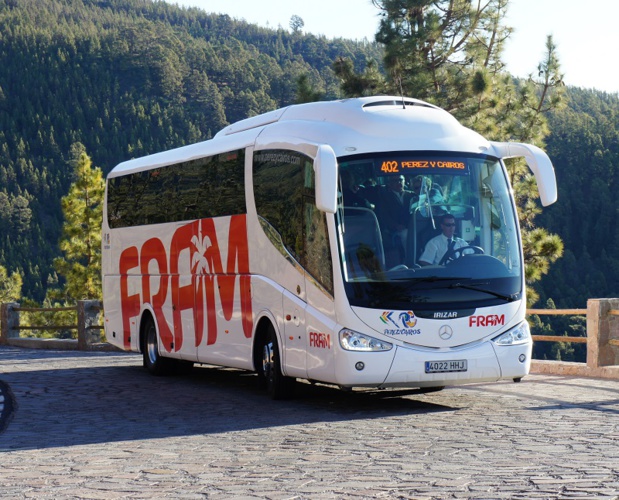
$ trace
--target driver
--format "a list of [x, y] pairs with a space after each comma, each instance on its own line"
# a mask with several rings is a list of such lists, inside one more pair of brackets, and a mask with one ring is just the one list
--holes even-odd
[[419, 264], [423, 266], [436, 265], [440, 263], [447, 254], [455, 250], [468, 246], [468, 243], [462, 239], [454, 236], [456, 223], [453, 215], [449, 214], [444, 214], [441, 219], [441, 224], [442, 234], [436, 236], [428, 241], [422, 254], [419, 260]]

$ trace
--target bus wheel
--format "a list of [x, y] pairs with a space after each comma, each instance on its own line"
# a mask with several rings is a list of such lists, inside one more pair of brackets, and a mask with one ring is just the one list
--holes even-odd
[[264, 384], [271, 398], [275, 400], [289, 399], [293, 395], [296, 382], [296, 378], [287, 377], [282, 374], [281, 367], [280, 354], [275, 333], [271, 326], [263, 344], [262, 357], [262, 373], [260, 374], [264, 379]]
[[147, 318], [144, 327], [144, 337], [142, 353], [143, 353], [143, 366], [152, 374], [157, 376], [170, 375], [173, 371], [173, 364], [174, 360], [163, 357], [159, 354], [156, 329], [152, 318]]

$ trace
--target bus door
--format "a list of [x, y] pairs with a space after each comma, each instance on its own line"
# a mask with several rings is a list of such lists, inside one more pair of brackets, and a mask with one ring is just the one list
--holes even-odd
[[[282, 359], [285, 375], [307, 378], [307, 363], [317, 366], [324, 366], [325, 351], [310, 351], [316, 335], [326, 331], [321, 324], [316, 325], [314, 309], [323, 310], [322, 305], [312, 307], [312, 312], [308, 315], [307, 300], [307, 291], [324, 295], [318, 288], [327, 290], [326, 295], [332, 297], [332, 272], [325, 213], [317, 208], [329, 209], [334, 212], [335, 208], [329, 206], [328, 200], [332, 198], [335, 206], [336, 194], [336, 162], [334, 152], [329, 148], [308, 144], [299, 141], [268, 143], [268, 138], [253, 155], [253, 182], [256, 210], [266, 235], [278, 251], [264, 269], [264, 273], [283, 287], [282, 341], [283, 347]], [[330, 176], [321, 176], [321, 183], [316, 182], [317, 172], [331, 172]], [[282, 256], [287, 262], [278, 264]], [[311, 327], [307, 321], [312, 318]]]
[[308, 378], [323, 380], [334, 379], [335, 374], [334, 359], [334, 351], [337, 341], [335, 333], [335, 307], [333, 293], [333, 267], [329, 241], [329, 234], [327, 224], [327, 215], [318, 209], [315, 199], [311, 197], [306, 197], [304, 207], [304, 245], [305, 255], [307, 307], [307, 364]]

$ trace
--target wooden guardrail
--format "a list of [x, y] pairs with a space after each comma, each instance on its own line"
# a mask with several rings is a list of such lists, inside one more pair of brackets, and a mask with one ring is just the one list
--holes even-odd
[[[587, 316], [588, 310], [586, 309], [527, 309], [527, 315], [583, 315]], [[533, 340], [540, 341], [550, 341], [576, 343], [587, 343], [587, 336], [583, 337], [546, 335], [532, 335]], [[609, 345], [619, 347], [619, 339], [609, 338], [608, 341]], [[606, 314], [610, 316], [619, 316], [619, 309], [610, 309]]]
[[[28, 345], [48, 348], [57, 347], [84, 350], [89, 350], [92, 346], [101, 342], [101, 331], [103, 327], [99, 325], [99, 317], [102, 311], [101, 301], [88, 300], [77, 302], [76, 306], [70, 307], [48, 308], [38, 308], [22, 307], [17, 303], [0, 304], [0, 317], [1, 321], [0, 336], [0, 344], [15, 345]], [[77, 323], [68, 325], [20, 325], [20, 312], [45, 312], [54, 313], [62, 311], [75, 311], [77, 315]], [[24, 337], [20, 336], [21, 331], [38, 331], [77, 330], [77, 339], [42, 339], [31, 337]]]
[[[587, 315], [587, 309], [527, 309], [527, 315]], [[587, 337], [564, 336], [548, 335], [532, 335], [533, 341], [549, 341], [560, 342], [583, 343], [587, 343]]]
[[558, 309], [554, 310], [540, 309], [528, 309], [526, 314], [586, 315], [586, 337], [532, 335], [535, 341], [575, 342], [586, 343], [587, 353], [586, 363], [572, 363], [566, 362], [533, 360], [531, 371], [538, 373], [598, 377], [619, 379], [619, 298], [605, 298], [601, 299], [588, 299], [586, 309]]

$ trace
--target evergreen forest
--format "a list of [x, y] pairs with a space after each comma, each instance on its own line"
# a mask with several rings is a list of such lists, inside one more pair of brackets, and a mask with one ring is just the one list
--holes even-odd
[[23, 277], [22, 295], [41, 303], [49, 286], [56, 286], [58, 279], [52, 264], [58, 253], [63, 219], [60, 202], [74, 180], [70, 163], [72, 146], [82, 144], [93, 163], [106, 174], [118, 163], [131, 158], [205, 140], [229, 123], [294, 103], [300, 76], [327, 99], [340, 97], [339, 82], [329, 67], [337, 57], [349, 58], [361, 67], [367, 59], [380, 59], [380, 47], [375, 43], [325, 39], [292, 31], [263, 29], [222, 15], [210, 15], [198, 9], [187, 9], [159, 1], [139, 0], [0, 0], [0, 264], [12, 272], [18, 271]]
[[[41, 303], [50, 287], [56, 286], [59, 280], [52, 261], [59, 256], [63, 219], [61, 200], [75, 180], [71, 152], [84, 150], [105, 175], [120, 161], [208, 139], [226, 124], [296, 102], [301, 83], [322, 99], [342, 98], [341, 81], [332, 69], [335, 61], [349, 60], [356, 71], [361, 71], [369, 60], [383, 61], [383, 46], [369, 40], [357, 41], [319, 37], [296, 30], [262, 28], [230, 17], [151, 0], [0, 0], [0, 264], [10, 273], [18, 272], [23, 279], [22, 296]], [[536, 223], [564, 240], [564, 254], [534, 286], [540, 297], [535, 307], [584, 308], [588, 298], [619, 296], [619, 233], [613, 221], [619, 207], [615, 194], [619, 188], [619, 96], [588, 89], [566, 88], [566, 106], [547, 115], [549, 130], [545, 147], [555, 166], [560, 200], [540, 213]], [[563, 318], [566, 334], [583, 326]]]

